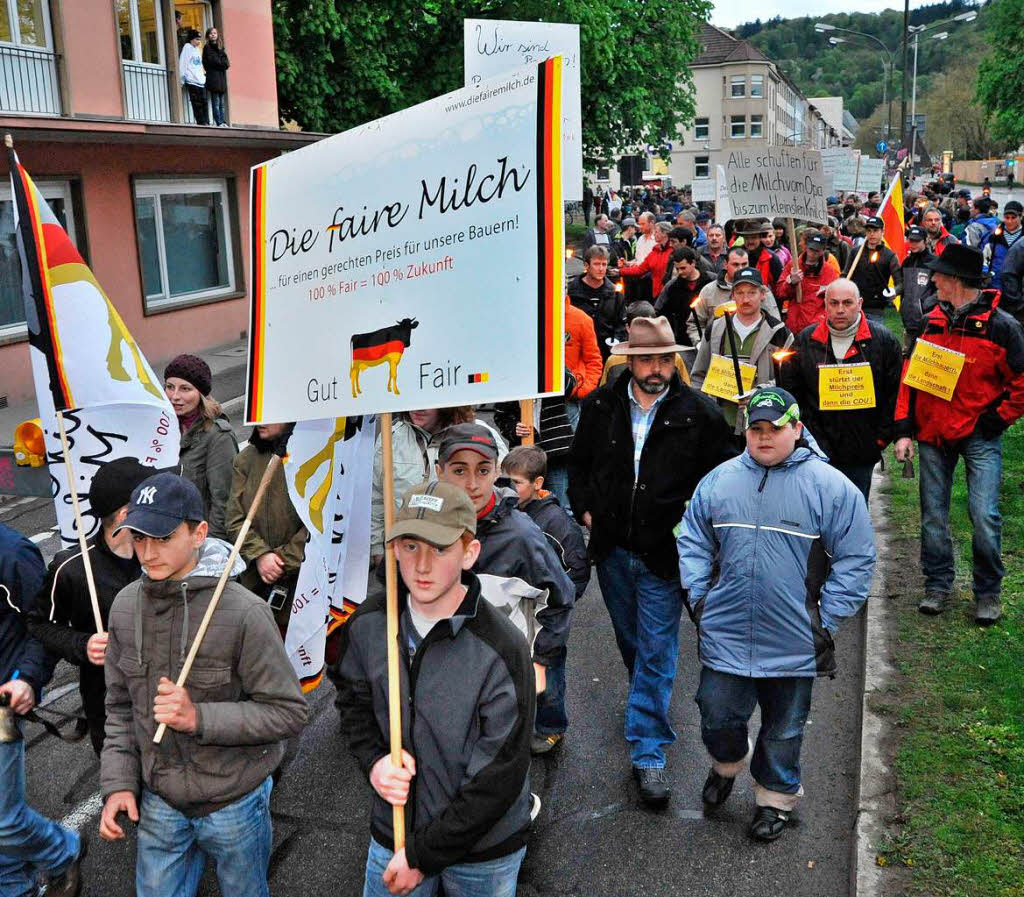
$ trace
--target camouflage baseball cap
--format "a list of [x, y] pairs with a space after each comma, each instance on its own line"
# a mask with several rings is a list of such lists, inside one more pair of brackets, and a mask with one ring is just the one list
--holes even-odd
[[787, 391], [778, 387], [771, 386], [757, 389], [750, 398], [747, 405], [747, 428], [758, 421], [767, 421], [775, 427], [780, 428], [791, 422], [800, 421], [800, 411], [796, 399]]
[[477, 526], [476, 512], [470, 499], [462, 489], [448, 483], [434, 481], [423, 483], [409, 490], [405, 495], [387, 536], [388, 542], [401, 537], [418, 539], [440, 548], [446, 548], [461, 538], [465, 530], [475, 535]]

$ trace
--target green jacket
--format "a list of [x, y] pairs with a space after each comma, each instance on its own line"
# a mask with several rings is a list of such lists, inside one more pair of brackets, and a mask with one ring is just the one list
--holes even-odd
[[209, 535], [216, 538], [226, 539], [225, 510], [232, 478], [232, 463], [238, 452], [238, 446], [229, 421], [224, 416], [208, 424], [204, 421], [198, 422], [182, 435], [179, 456], [182, 475], [194, 483], [202, 496], [209, 526]]

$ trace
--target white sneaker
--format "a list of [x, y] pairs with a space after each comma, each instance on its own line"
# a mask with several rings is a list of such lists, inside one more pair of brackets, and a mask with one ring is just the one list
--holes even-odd
[[536, 820], [541, 810], [541, 800], [536, 793], [531, 792], [531, 804], [530, 819], [532, 824]]

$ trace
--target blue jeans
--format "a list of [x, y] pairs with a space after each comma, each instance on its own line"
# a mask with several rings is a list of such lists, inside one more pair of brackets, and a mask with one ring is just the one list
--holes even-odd
[[568, 487], [568, 472], [567, 465], [562, 461], [553, 461], [548, 464], [547, 473], [545, 479], [544, 486], [555, 495], [561, 507], [571, 514], [567, 493]]
[[672, 743], [676, 737], [669, 721], [669, 709], [677, 666], [679, 625], [682, 608], [682, 590], [678, 579], [665, 580], [650, 571], [639, 556], [616, 546], [608, 556], [597, 564], [598, 578], [604, 600], [610, 616], [619, 650], [631, 679], [625, 718], [625, 738], [632, 746], [632, 764], [637, 767], [665, 768], [663, 746]]
[[833, 463], [834, 467], [845, 475], [858, 489], [864, 496], [866, 501], [869, 501], [873, 469], [874, 471], [875, 464], [846, 465]]
[[565, 705], [566, 675], [566, 649], [562, 648], [556, 661], [546, 668], [546, 686], [544, 691], [537, 696], [537, 705], [535, 721], [535, 732], [544, 735], [562, 734], [567, 730], [569, 722]]
[[702, 739], [712, 758], [720, 763], [731, 764], [742, 760], [748, 752], [748, 722], [756, 704], [761, 707], [761, 724], [751, 760], [751, 773], [756, 782], [768, 791], [793, 795], [800, 791], [800, 753], [804, 728], [809, 712], [814, 679], [809, 677], [759, 678], [742, 677], [702, 667], [699, 686], [695, 699], [700, 709]]
[[211, 103], [212, 111], [215, 124], [219, 126], [225, 122], [225, 94], [217, 92], [209, 91], [208, 93]]
[[[433, 897], [437, 892], [439, 883], [443, 881], [446, 897], [515, 897], [518, 872], [527, 850], [524, 846], [514, 853], [490, 861], [457, 864], [446, 868], [438, 875], [425, 878], [420, 885], [410, 892], [409, 897]], [[392, 851], [387, 849], [371, 838], [367, 858], [363, 897], [393, 897], [381, 879], [393, 855]]]
[[143, 790], [140, 809], [136, 873], [136, 897], [194, 897], [200, 882], [208, 857], [212, 858], [222, 894], [252, 897], [269, 897], [267, 877], [272, 838], [272, 830], [269, 806], [272, 782], [269, 776], [261, 785], [229, 805], [205, 816], [188, 818], [153, 792]]
[[77, 833], [54, 822], [28, 807], [25, 800], [24, 740], [0, 744], [0, 897], [24, 897], [37, 894], [35, 874], [38, 869], [50, 876], [58, 875], [70, 865], [80, 852], [81, 843]]
[[969, 514], [973, 529], [972, 547], [973, 559], [973, 590], [976, 595], [999, 595], [1004, 572], [1001, 556], [1002, 517], [999, 508], [1002, 465], [1002, 436], [987, 440], [975, 435], [961, 442], [958, 447], [944, 449], [919, 442], [921, 521], [921, 564], [925, 580], [925, 591], [947, 594], [954, 588], [955, 569], [953, 544], [949, 524], [949, 512], [954, 472], [961, 454], [965, 462]]

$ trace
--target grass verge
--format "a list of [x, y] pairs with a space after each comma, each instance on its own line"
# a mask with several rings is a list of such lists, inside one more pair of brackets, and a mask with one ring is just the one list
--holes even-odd
[[959, 467], [953, 491], [951, 519], [958, 557], [958, 602], [942, 616], [928, 619], [915, 610], [921, 594], [918, 557], [920, 514], [917, 480], [903, 479], [891, 451], [887, 452], [889, 513], [895, 544], [888, 592], [899, 595], [897, 660], [901, 675], [894, 685], [890, 713], [898, 734], [896, 769], [901, 817], [889, 841], [880, 849], [878, 863], [910, 867], [908, 895], [941, 895], [945, 897], [1024, 897], [1024, 625], [1020, 616], [1024, 608], [1024, 424], [1018, 424], [1003, 437], [1004, 464], [1001, 508], [1004, 516], [1003, 557], [1007, 573], [1003, 586], [1003, 621], [987, 630], [975, 626], [972, 615], [970, 526], [963, 466]]

